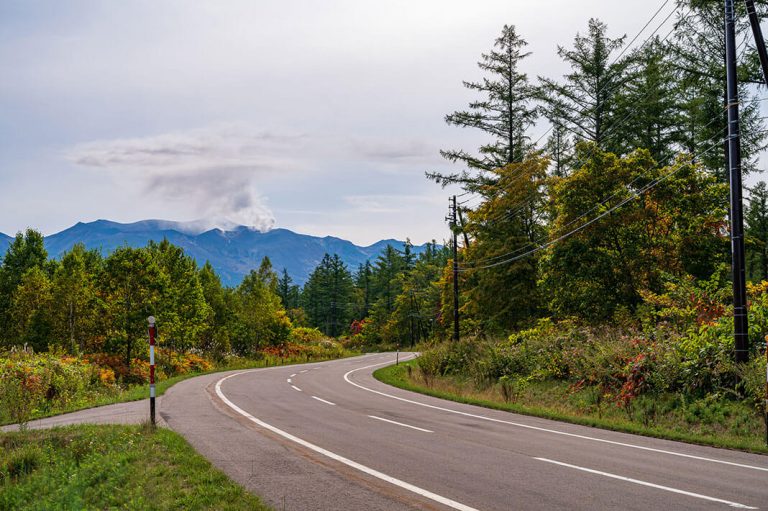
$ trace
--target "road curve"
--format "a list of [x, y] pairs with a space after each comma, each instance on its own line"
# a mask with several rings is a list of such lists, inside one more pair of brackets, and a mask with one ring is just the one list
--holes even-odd
[[448, 510], [572, 509], [768, 509], [768, 457], [629, 435], [459, 404], [404, 391], [378, 382], [371, 375], [376, 368], [394, 362], [394, 354], [376, 354], [330, 362], [214, 374], [181, 382], [165, 393], [160, 412], [170, 427], [183, 434], [199, 451], [246, 488], [258, 494], [279, 510], [389, 510], [422, 509]]

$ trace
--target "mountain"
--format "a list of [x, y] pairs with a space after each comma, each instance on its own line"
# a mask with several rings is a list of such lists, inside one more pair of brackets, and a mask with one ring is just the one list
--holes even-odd
[[[98, 249], [107, 254], [120, 246], [142, 247], [150, 240], [159, 241], [165, 239], [182, 248], [201, 265], [208, 261], [213, 265], [225, 285], [236, 286], [251, 269], [257, 269], [264, 255], [269, 257], [276, 271], [281, 272], [285, 267], [296, 283], [303, 285], [325, 253], [338, 254], [352, 271], [367, 260], [373, 261], [389, 244], [401, 251], [405, 243], [397, 240], [383, 240], [369, 246], [358, 246], [349, 241], [334, 237], [321, 237], [299, 234], [286, 229], [275, 229], [264, 233], [240, 226], [227, 231], [216, 229], [202, 231], [193, 224], [154, 220], [149, 220], [126, 224], [102, 220], [87, 223], [78, 223], [69, 228], [45, 238], [46, 249], [51, 257], [57, 258], [81, 241], [88, 249]], [[0, 233], [0, 254], [4, 254], [12, 238]], [[415, 254], [422, 252], [426, 245], [412, 247]]]
[[6, 253], [7, 249], [11, 242], [12, 242], [13, 238], [2, 233], [0, 233], [0, 258]]

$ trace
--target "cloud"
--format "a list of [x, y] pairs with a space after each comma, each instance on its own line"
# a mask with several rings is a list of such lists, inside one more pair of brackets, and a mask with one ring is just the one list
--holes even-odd
[[432, 160], [439, 154], [438, 150], [432, 147], [424, 141], [413, 139], [405, 139], [373, 138], [359, 139], [360, 138], [351, 140], [350, 145], [354, 153], [366, 159], [385, 161], [393, 161], [397, 162], [405, 160], [417, 161]]
[[161, 199], [182, 202], [201, 218], [200, 224], [210, 227], [230, 228], [235, 225], [245, 225], [264, 231], [271, 229], [275, 223], [274, 216], [257, 189], [256, 183], [270, 173], [303, 169], [303, 161], [286, 155], [296, 154], [297, 149], [306, 144], [306, 137], [299, 135], [283, 135], [260, 131], [242, 125], [226, 125], [205, 129], [163, 134], [149, 137], [91, 142], [74, 147], [66, 156], [69, 160], [79, 166], [102, 169], [140, 181], [143, 191]]
[[344, 200], [351, 208], [360, 213], [384, 214], [401, 213], [406, 213], [410, 210], [417, 208], [424, 205], [431, 205], [440, 204], [443, 198], [439, 197], [422, 195], [407, 195], [380, 194], [376, 195], [353, 195], [345, 196]]

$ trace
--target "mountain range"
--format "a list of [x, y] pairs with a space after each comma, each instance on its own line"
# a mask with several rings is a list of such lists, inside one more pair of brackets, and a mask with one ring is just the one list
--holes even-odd
[[[192, 224], [159, 220], [148, 220], [125, 224], [103, 220], [87, 223], [80, 222], [65, 230], [45, 237], [45, 245], [50, 257], [58, 258], [76, 243], [82, 243], [89, 249], [98, 249], [105, 255], [120, 246], [143, 247], [151, 240], [159, 242], [165, 239], [182, 248], [201, 265], [209, 261], [216, 270], [225, 285], [236, 286], [249, 271], [258, 267], [263, 257], [267, 255], [278, 273], [285, 267], [295, 283], [303, 285], [325, 254], [338, 254], [352, 272], [368, 260], [372, 261], [390, 245], [399, 250], [403, 250], [404, 242], [392, 239], [380, 241], [369, 246], [358, 246], [349, 241], [331, 236], [321, 237], [301, 234], [285, 229], [274, 229], [265, 233], [241, 226], [229, 230], [213, 229], [201, 231]], [[0, 232], [0, 255], [4, 254], [13, 238]], [[413, 246], [413, 252], [417, 254], [423, 251], [427, 245]]]

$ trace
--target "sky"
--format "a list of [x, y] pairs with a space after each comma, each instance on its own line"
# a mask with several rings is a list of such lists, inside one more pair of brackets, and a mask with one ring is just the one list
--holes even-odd
[[[416, 243], [447, 238], [448, 197], [459, 190], [443, 188], [425, 178], [425, 171], [457, 172], [461, 167], [442, 160], [439, 149], [474, 149], [487, 139], [481, 134], [445, 125], [444, 116], [479, 98], [461, 84], [482, 77], [476, 63], [491, 47], [505, 24], [514, 24], [533, 54], [521, 66], [535, 83], [537, 75], [560, 78], [567, 69], [557, 56], [557, 44], [570, 46], [577, 32], [584, 32], [591, 16], [608, 23], [610, 37], [627, 34], [630, 41], [663, 3], [659, 0], [550, 0], [544, 3], [519, 0], [388, 0], [358, 0], [76, 1], [0, 0], [0, 231], [10, 235], [30, 226], [50, 235], [76, 223], [104, 219], [127, 223], [147, 219], [194, 221], [203, 227], [246, 225], [263, 230], [279, 227], [317, 236], [337, 236], [362, 245], [389, 238], [410, 239]], [[644, 34], [650, 33], [673, 7], [673, 0]]]

